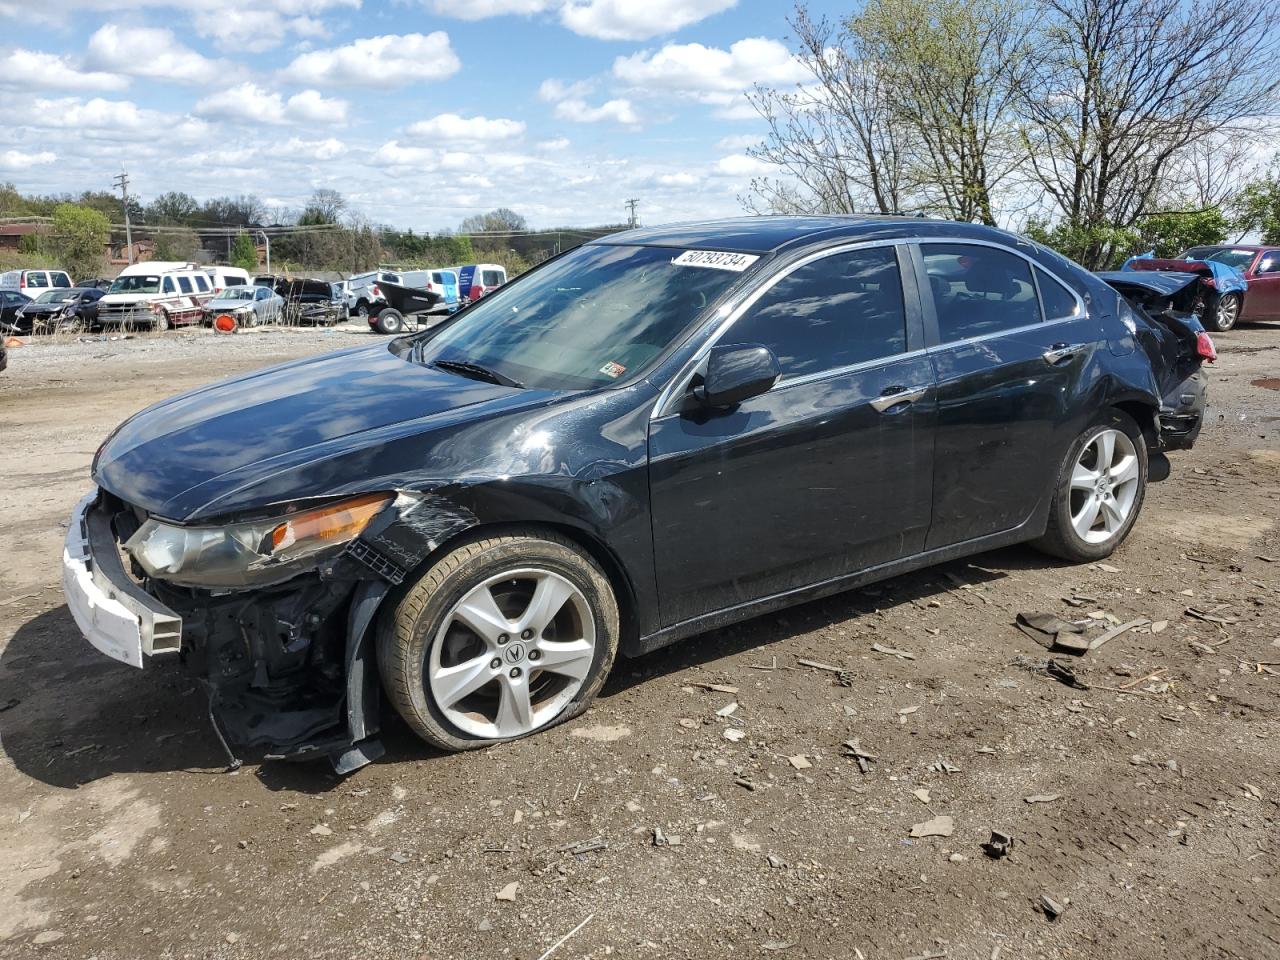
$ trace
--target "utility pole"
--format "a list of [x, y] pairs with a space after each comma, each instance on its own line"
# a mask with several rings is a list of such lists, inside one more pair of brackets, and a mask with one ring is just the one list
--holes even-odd
[[639, 222], [637, 210], [639, 199], [633, 198], [625, 201], [625, 205], [628, 209], [629, 213], [628, 220], [628, 224], [630, 228], [635, 228], [639, 226]]
[[113, 185], [121, 190], [126, 234], [126, 246], [128, 263], [133, 265], [134, 259], [132, 244], [131, 227], [127, 191], [129, 182], [128, 173], [123, 171], [113, 179]]
[[271, 264], [270, 239], [267, 233], [263, 230], [258, 230], [257, 233], [262, 236], [265, 246], [265, 266], [267, 275], [271, 275]]

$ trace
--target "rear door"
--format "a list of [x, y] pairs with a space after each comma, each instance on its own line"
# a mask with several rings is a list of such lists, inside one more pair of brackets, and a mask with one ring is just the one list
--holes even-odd
[[666, 625], [839, 577], [921, 551], [928, 526], [931, 503], [933, 427], [936, 415], [932, 368], [925, 352], [914, 275], [893, 244], [823, 254], [792, 266], [769, 281], [717, 341], [721, 344], [765, 344], [778, 358], [783, 375], [771, 390], [726, 411], [709, 411], [689, 399], [683, 382], [650, 423], [650, 493], [661, 615]]
[[1083, 302], [1070, 288], [1017, 252], [993, 243], [920, 243], [917, 264], [925, 301], [926, 333], [938, 391], [937, 441], [934, 460], [932, 521], [926, 547], [933, 549], [1015, 529], [1027, 522], [1050, 491], [1067, 446], [1083, 427], [1082, 417], [1088, 414], [1082, 377], [1100, 336], [1098, 326], [1087, 318]]

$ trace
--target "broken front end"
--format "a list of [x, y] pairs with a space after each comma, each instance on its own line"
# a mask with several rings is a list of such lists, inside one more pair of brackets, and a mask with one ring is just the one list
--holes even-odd
[[216, 525], [184, 525], [153, 517], [102, 489], [84, 498], [73, 513], [64, 550], [64, 587], [71, 613], [90, 642], [103, 653], [134, 666], [173, 659], [206, 688], [216, 729], [236, 764], [232, 748], [264, 749], [268, 757], [299, 759], [328, 756], [340, 773], [352, 771], [382, 754], [378, 733], [378, 685], [372, 650], [373, 619], [386, 595], [444, 539], [475, 523], [470, 514], [434, 494], [378, 493], [298, 504]]

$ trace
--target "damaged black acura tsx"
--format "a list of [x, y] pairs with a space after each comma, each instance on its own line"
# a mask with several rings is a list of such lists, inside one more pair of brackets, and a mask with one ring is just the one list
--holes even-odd
[[85, 635], [101, 652], [138, 667], [176, 660], [206, 685], [219, 729], [234, 744], [285, 757], [327, 756], [344, 772], [377, 756], [381, 696], [429, 743], [453, 751], [525, 736], [583, 712], [620, 654], [634, 656], [720, 625], [950, 558], [1026, 540], [1070, 561], [1096, 560], [1112, 552], [1136, 522], [1147, 482], [1168, 474], [1165, 448], [1193, 443], [1205, 401], [1195, 338], [1149, 301], [1131, 303], [1097, 277], [1037, 244], [991, 228], [915, 218], [747, 218], [636, 230], [592, 242], [549, 261], [430, 331], [289, 363], [173, 397], [130, 418], [106, 440], [93, 462], [94, 490], [75, 508], [63, 555], [67, 601]]

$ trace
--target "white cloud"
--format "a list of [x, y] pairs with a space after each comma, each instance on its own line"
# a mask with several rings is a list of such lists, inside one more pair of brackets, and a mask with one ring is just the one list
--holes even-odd
[[763, 141], [763, 137], [758, 135], [745, 134], [725, 137], [718, 141], [717, 146], [721, 150], [733, 152], [741, 152], [760, 145]]
[[719, 160], [716, 165], [717, 172], [725, 176], [742, 178], [746, 177], [761, 176], [777, 172], [777, 167], [752, 157], [744, 155], [730, 155]]
[[128, 78], [111, 72], [83, 71], [73, 65], [69, 56], [16, 48], [0, 57], [0, 86], [24, 89], [72, 90], [83, 89], [110, 91], [125, 89], [129, 83]]
[[519, 138], [525, 132], [526, 126], [524, 122], [502, 118], [491, 119], [481, 116], [466, 118], [454, 113], [444, 113], [431, 118], [413, 123], [406, 129], [409, 135], [425, 139], [442, 140], [460, 140], [492, 142]]
[[238, 72], [238, 67], [227, 62], [209, 59], [180, 43], [172, 31], [167, 29], [144, 27], [119, 27], [109, 23], [100, 28], [90, 39], [85, 60], [92, 67], [132, 76], [188, 84], [202, 84], [228, 80], [228, 74]]
[[552, 139], [541, 141], [536, 144], [536, 148], [541, 151], [548, 152], [559, 152], [568, 149], [571, 145], [570, 139], [563, 137], [558, 137]]
[[474, 21], [504, 15], [529, 15], [539, 13], [553, 6], [556, 0], [430, 0], [430, 7], [436, 14]]
[[321, 140], [302, 139], [295, 137], [285, 142], [277, 142], [270, 145], [264, 152], [272, 157], [295, 158], [304, 158], [314, 160], [329, 161], [341, 156], [350, 149], [344, 142], [332, 137]]
[[34, 166], [53, 164], [57, 159], [57, 155], [51, 151], [41, 151], [37, 153], [28, 153], [10, 149], [0, 152], [0, 169], [11, 171], [27, 170]]
[[460, 69], [461, 63], [453, 50], [447, 32], [437, 31], [429, 34], [387, 35], [360, 39], [341, 47], [308, 52], [295, 58], [284, 71], [285, 77], [301, 83], [347, 85], [375, 88], [393, 88], [413, 83], [440, 80], [452, 75]]
[[210, 95], [198, 101], [195, 106], [196, 112], [203, 115], [232, 121], [265, 123], [274, 125], [291, 124], [337, 124], [345, 122], [349, 106], [346, 100], [325, 98], [316, 90], [305, 90], [286, 99], [280, 93], [268, 90], [251, 82], [246, 82]]
[[423, 170], [436, 170], [439, 164], [440, 152], [433, 148], [425, 147], [403, 146], [395, 139], [380, 146], [371, 159], [375, 165], [387, 167], [408, 166]]
[[612, 70], [615, 78], [649, 94], [681, 93], [696, 96], [704, 102], [728, 105], [756, 83], [772, 86], [783, 86], [800, 82], [809, 77], [809, 73], [782, 42], [765, 38], [751, 38], [738, 41], [725, 50], [696, 43], [667, 45], [655, 52], [646, 51], [615, 59]]
[[677, 30], [735, 6], [738, 0], [567, 0], [560, 13], [562, 23], [575, 33], [605, 40], [642, 40]]
[[86, 101], [73, 97], [52, 99], [38, 98], [28, 103], [14, 104], [0, 110], [0, 115], [7, 125], [45, 131], [68, 131], [84, 139], [128, 142], [164, 138], [175, 143], [190, 144], [207, 137], [210, 128], [204, 121], [187, 116], [140, 108], [133, 102], [93, 98]]
[[309, 16], [289, 17], [275, 10], [261, 8], [251, 9], [225, 5], [214, 7], [200, 7], [192, 10], [193, 25], [200, 36], [212, 39], [219, 48], [231, 52], [259, 53], [279, 46], [291, 31], [299, 36], [314, 37], [323, 36], [327, 30], [321, 21]]
[[584, 101], [576, 99], [566, 99], [556, 105], [555, 114], [557, 118], [573, 122], [590, 123], [610, 121], [629, 126], [638, 126], [641, 121], [630, 101], [625, 99], [612, 99], [596, 107], [591, 107]]
[[538, 90], [538, 98], [547, 102], [555, 102], [569, 98], [580, 98], [594, 90], [594, 85], [589, 79], [570, 83], [554, 78], [550, 78], [543, 81]]

